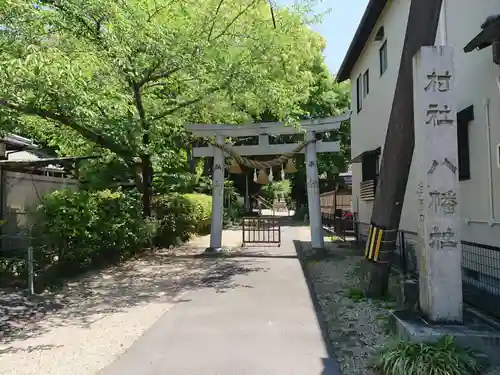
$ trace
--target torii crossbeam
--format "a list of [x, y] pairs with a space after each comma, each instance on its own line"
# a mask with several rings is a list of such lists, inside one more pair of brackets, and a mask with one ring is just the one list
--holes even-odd
[[[282, 135], [305, 134], [305, 141], [310, 141], [302, 152], [306, 155], [307, 190], [311, 231], [311, 241], [313, 249], [320, 249], [324, 248], [323, 230], [321, 220], [318, 174], [315, 155], [319, 152], [338, 152], [340, 148], [339, 142], [316, 142], [316, 133], [322, 133], [338, 129], [341, 123], [350, 119], [351, 113], [350, 111], [340, 116], [301, 121], [298, 127], [288, 126], [280, 122], [253, 123], [242, 125], [212, 124], [188, 124], [184, 127], [196, 136], [203, 137], [215, 136], [215, 144], [224, 145], [226, 137], [236, 137], [259, 136], [259, 142], [258, 146], [237, 146], [225, 145], [241, 156], [274, 155], [289, 153], [296, 149], [299, 144], [289, 144], [269, 145], [269, 135]], [[214, 157], [213, 178], [211, 231], [210, 246], [207, 251], [213, 252], [222, 249], [224, 174], [224, 153], [219, 147], [193, 147], [193, 157]]]

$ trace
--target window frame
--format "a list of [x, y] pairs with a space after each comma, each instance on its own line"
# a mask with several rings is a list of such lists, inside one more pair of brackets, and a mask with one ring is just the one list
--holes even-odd
[[363, 99], [367, 97], [370, 91], [370, 82], [369, 69], [367, 69], [362, 76], [362, 85]]
[[363, 88], [362, 82], [362, 78], [361, 74], [357, 77], [356, 82], [356, 93], [357, 113], [359, 113], [362, 109], [363, 100], [362, 95], [362, 86]]
[[387, 71], [388, 67], [388, 59], [387, 42], [387, 38], [382, 44], [382, 45], [379, 49], [379, 56], [380, 76], [381, 76]]
[[500, 143], [496, 145], [496, 153], [497, 163], [497, 167], [500, 168]]
[[474, 106], [472, 105], [457, 113], [457, 141], [458, 163], [459, 181], [465, 181], [471, 179], [470, 150], [470, 145], [469, 128], [470, 122], [474, 120]]

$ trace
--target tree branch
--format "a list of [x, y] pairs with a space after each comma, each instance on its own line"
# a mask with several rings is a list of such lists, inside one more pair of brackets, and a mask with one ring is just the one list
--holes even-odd
[[54, 121], [69, 127], [77, 132], [87, 139], [111, 151], [125, 159], [129, 159], [133, 158], [133, 155], [128, 148], [125, 148], [117, 144], [109, 138], [90, 129], [75, 123], [70, 117], [50, 111], [16, 104], [12, 103], [6, 99], [0, 98], [0, 105], [14, 111], [27, 115], [36, 116], [45, 119]]
[[88, 31], [90, 35], [94, 36], [101, 43], [101, 25], [105, 18], [106, 17], [102, 16], [97, 19], [90, 17], [94, 24], [89, 23], [85, 18], [77, 14], [73, 11], [64, 6], [62, 1], [47, 1], [44, 3], [52, 5], [56, 9], [70, 17], [72, 17], [84, 27]]
[[232, 21], [229, 22], [223, 30], [222, 32], [217, 35], [211, 40], [208, 41], [214, 41], [221, 37], [225, 35], [225, 34], [234, 23], [245, 13], [260, 0], [252, 0], [252, 2], [248, 5], [234, 17]]
[[225, 0], [220, 0], [220, 1], [216, 9], [215, 15], [210, 28], [208, 36], [208, 41], [210, 41], [217, 18], [218, 15], [221, 7], [224, 1]]
[[139, 87], [141, 87], [148, 83], [155, 82], [161, 79], [170, 77], [172, 75], [184, 68], [184, 66], [179, 66], [167, 71], [165, 71], [159, 72], [155, 74], [152, 73], [158, 68], [156, 67], [151, 69], [147, 72], [142, 80], [138, 83]]
[[269, 0], [270, 11], [271, 13], [274, 29], [276, 29], [277, 25], [276, 27], [276, 22], [272, 0]]
[[224, 86], [219, 86], [221, 87], [214, 88], [210, 90], [206, 93], [205, 94], [194, 99], [189, 100], [181, 103], [175, 107], [165, 111], [160, 114], [152, 119], [152, 121], [156, 121], [174, 113], [179, 110], [186, 107], [201, 101], [210, 95], [224, 88]]
[[145, 129], [146, 123], [145, 112], [142, 100], [141, 89], [142, 88], [138, 85], [140, 84], [132, 84], [132, 86], [134, 97], [135, 103], [139, 117], [141, 124], [143, 129]]
[[162, 6], [158, 7], [159, 6], [155, 5], [156, 9], [148, 16], [147, 22], [149, 22], [162, 11], [167, 8], [166, 6]]

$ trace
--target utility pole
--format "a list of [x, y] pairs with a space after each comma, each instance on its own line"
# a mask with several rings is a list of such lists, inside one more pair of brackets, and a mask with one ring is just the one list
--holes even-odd
[[442, 4], [442, 0], [412, 0], [410, 8], [398, 76], [385, 141], [371, 222], [371, 232], [382, 233], [381, 244], [378, 262], [366, 261], [365, 265], [364, 288], [367, 295], [373, 297], [383, 295], [387, 293], [391, 259], [395, 250], [399, 225], [413, 153], [415, 140], [414, 133], [413, 59], [414, 56], [422, 46], [433, 46], [435, 42]]

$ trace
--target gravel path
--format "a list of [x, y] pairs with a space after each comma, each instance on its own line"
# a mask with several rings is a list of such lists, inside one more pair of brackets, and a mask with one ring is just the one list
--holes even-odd
[[356, 250], [345, 248], [335, 244], [330, 244], [328, 249], [331, 256], [323, 260], [306, 260], [307, 264], [321, 309], [327, 325], [328, 333], [341, 368], [343, 375], [362, 375], [371, 374], [369, 363], [373, 355], [380, 346], [390, 341], [391, 337], [387, 330], [388, 309], [392, 307], [390, 303], [362, 299], [359, 293], [360, 277], [360, 267], [363, 257]]
[[[201, 237], [182, 247], [158, 252], [82, 278], [70, 283], [56, 294], [46, 293], [35, 300], [29, 300], [19, 293], [0, 292], [0, 374], [19, 375], [92, 375], [113, 361], [129, 347], [168, 310], [175, 306], [176, 302], [182, 301], [182, 294], [186, 291], [209, 286], [219, 288], [231, 287], [231, 277], [235, 266], [231, 260], [216, 263], [208, 259], [193, 258], [193, 254], [201, 253], [208, 245], [208, 237]], [[224, 243], [230, 246], [238, 246], [241, 236], [241, 231], [224, 231]], [[219, 275], [216, 284], [208, 277], [215, 273]]]

